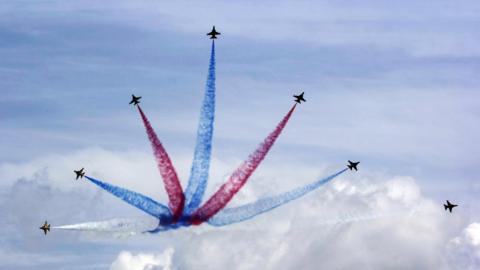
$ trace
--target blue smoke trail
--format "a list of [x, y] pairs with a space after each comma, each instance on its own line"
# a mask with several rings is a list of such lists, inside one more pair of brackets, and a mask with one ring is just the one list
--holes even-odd
[[119, 198], [145, 212], [157, 218], [161, 221], [169, 220], [173, 217], [169, 209], [169, 208], [157, 202], [150, 198], [138, 193], [122, 188], [112, 185], [90, 177], [85, 176], [88, 180], [114, 195]]
[[346, 171], [348, 169], [344, 169], [336, 173], [327, 177], [301, 187], [292, 190], [276, 196], [264, 198], [252, 203], [237, 207], [224, 209], [207, 221], [211, 226], [222, 226], [247, 220], [265, 212], [272, 210], [275, 208], [301, 197], [332, 180]]
[[196, 145], [191, 169], [191, 173], [185, 193], [185, 197], [186, 201], [184, 213], [189, 214], [200, 205], [207, 185], [211, 157], [212, 141], [215, 107], [215, 45], [212, 41], [210, 62], [203, 103], [197, 133]]

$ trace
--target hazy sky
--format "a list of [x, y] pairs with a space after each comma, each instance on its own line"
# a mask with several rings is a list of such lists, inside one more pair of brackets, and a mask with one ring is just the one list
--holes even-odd
[[[440, 1], [334, 1], [195, 2], [125, 1], [1, 1], [0, 5], [0, 195], [0, 226], [0, 269], [226, 269], [350, 269], [358, 266], [362, 269], [479, 269], [480, 239], [478, 162], [480, 158], [479, 135], [480, 5], [478, 1]], [[89, 174], [166, 202], [166, 197], [138, 113], [128, 104], [131, 94], [141, 95], [143, 107], [174, 162], [185, 187], [188, 176], [205, 82], [211, 43], [205, 35], [214, 23], [221, 34], [216, 44], [217, 70], [217, 103], [211, 178], [207, 193], [212, 193], [277, 123], [292, 105], [292, 94], [304, 91], [307, 102], [299, 106], [274, 148], [232, 205], [253, 200], [266, 194], [279, 193], [336, 171], [349, 159], [361, 161], [359, 173], [350, 173], [308, 196], [251, 221], [224, 228], [199, 227], [152, 236], [121, 237], [55, 230], [46, 237], [36, 228], [47, 218], [54, 226], [122, 217], [147, 218], [140, 212], [85, 181], [74, 181], [73, 168], [86, 167]], [[331, 226], [320, 221], [346, 215], [360, 216], [377, 211], [388, 212], [416, 209], [414, 216], [391, 217]], [[451, 216], [442, 210], [445, 198], [461, 204]]]

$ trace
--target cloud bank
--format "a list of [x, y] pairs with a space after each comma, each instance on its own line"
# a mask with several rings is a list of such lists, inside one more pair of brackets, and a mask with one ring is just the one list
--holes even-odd
[[453, 269], [460, 269], [471, 270], [480, 268], [480, 223], [472, 223], [464, 229], [460, 235], [454, 238], [449, 242], [447, 251], [450, 265]]
[[[49, 247], [44, 252], [55, 248], [49, 244], [62, 244], [74, 245], [79, 239], [83, 246], [111, 245], [111, 252], [118, 250], [111, 269], [223, 269], [227, 268], [242, 269], [262, 268], [267, 269], [318, 269], [319, 265], [332, 269], [350, 269], [360, 266], [364, 269], [461, 269], [453, 266], [460, 265], [474, 269], [478, 261], [477, 224], [470, 225], [460, 236], [455, 237], [467, 224], [465, 218], [458, 214], [451, 215], [443, 210], [442, 205], [423, 195], [416, 179], [409, 176], [392, 176], [364, 169], [357, 173], [349, 173], [292, 204], [280, 208], [249, 221], [243, 222], [224, 228], [216, 228], [205, 225], [148, 237], [139, 235], [118, 239], [97, 234], [54, 231], [48, 235]], [[92, 164], [104, 162], [106, 157], [115, 156], [103, 172], [106, 178], [117, 175], [114, 168], [125, 166], [124, 170], [151, 166], [154, 172], [156, 167], [147, 159], [138, 159], [133, 163], [129, 163], [131, 152], [122, 153], [96, 149], [58, 158], [46, 157], [29, 163], [1, 167], [0, 174], [7, 176], [25, 171], [23, 179], [15, 180], [3, 198], [0, 207], [4, 222], [3, 241], [9, 246], [14, 242], [25, 243], [15, 249], [19, 251], [30, 246], [40, 245], [47, 239], [33, 229], [47, 216], [57, 225], [123, 217], [133, 219], [144, 219], [135, 209], [84, 181], [75, 181], [71, 172], [63, 174], [49, 169], [63, 167], [59, 161], [78, 162], [85, 156], [97, 157], [89, 160]], [[309, 169], [292, 174], [277, 175], [277, 167], [264, 166], [232, 202], [232, 206], [254, 201], [268, 193], [278, 193], [330, 171], [330, 166], [320, 169]], [[136, 187], [140, 180], [143, 184], [137, 186], [148, 191], [162, 198], [163, 187], [152, 190], [159, 177], [151, 177], [148, 172], [136, 179], [119, 178], [124, 184]], [[233, 160], [228, 162], [213, 162], [214, 175], [221, 178], [213, 182], [207, 193], [211, 192], [223, 181], [221, 174], [235, 167], [237, 162]], [[59, 261], [37, 260], [38, 265], [57, 265], [79, 259], [64, 257]], [[31, 248], [32, 256], [41, 257], [36, 248]], [[12, 208], [23, 209], [18, 213], [9, 212]], [[159, 253], [158, 246], [170, 247]], [[124, 248], [127, 242], [132, 249], [128, 251]], [[272, 190], [272, 185], [276, 180], [279, 184]], [[103, 155], [91, 155], [90, 151]]]
[[120, 253], [115, 261], [111, 264], [110, 270], [172, 270], [172, 258], [174, 251], [172, 248], [167, 248], [163, 253], [155, 254], [142, 253], [138, 254], [133, 254], [127, 251], [124, 251]]

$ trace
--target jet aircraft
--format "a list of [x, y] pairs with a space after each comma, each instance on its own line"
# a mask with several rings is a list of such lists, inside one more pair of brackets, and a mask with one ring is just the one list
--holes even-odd
[[217, 39], [216, 35], [221, 35], [221, 33], [220, 33], [215, 30], [215, 26], [213, 26], [213, 28], [211, 32], [207, 33], [208, 36], [210, 36], [210, 39]]
[[447, 199], [446, 202], [448, 204], [444, 204], [444, 208], [446, 212], [447, 208], [450, 212], [451, 213], [454, 207], [456, 207], [459, 205], [451, 204]]
[[76, 180], [80, 179], [78, 178], [83, 178], [84, 174], [85, 176], [84, 168], [79, 169], [81, 170], [74, 170], [74, 171], [76, 175]]
[[132, 99], [129, 104], [133, 104], [134, 106], [140, 103], [141, 96], [137, 97], [136, 96], [132, 94]]
[[346, 166], [351, 170], [355, 169], [355, 171], [358, 171], [357, 166], [360, 162], [353, 162], [349, 160], [348, 161], [349, 164]]
[[39, 229], [43, 230], [45, 235], [50, 231], [50, 224], [46, 223], [48, 222], [46, 220], [45, 222]]
[[296, 99], [295, 102], [298, 102], [296, 103], [301, 104], [302, 100], [303, 102], [307, 102], [306, 101], [303, 96], [304, 96], [304, 92], [303, 92], [299, 95], [294, 95], [292, 96]]

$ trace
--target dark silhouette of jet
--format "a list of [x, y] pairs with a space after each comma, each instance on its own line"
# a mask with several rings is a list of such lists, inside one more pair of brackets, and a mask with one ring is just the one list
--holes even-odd
[[79, 169], [81, 170], [74, 170], [74, 171], [76, 175], [76, 180], [80, 179], [78, 178], [83, 178], [84, 174], [85, 176], [84, 168]]
[[446, 203], [448, 204], [444, 204], [444, 208], [446, 212], [447, 208], [450, 212], [451, 213], [453, 208], [458, 206], [459, 205], [451, 204], [447, 199]]
[[303, 96], [304, 96], [304, 92], [303, 92], [299, 95], [294, 95], [292, 96], [296, 99], [295, 102], [298, 102], [296, 103], [301, 104], [302, 100], [303, 102], [307, 102], [306, 101]]
[[220, 33], [215, 30], [215, 26], [213, 26], [212, 31], [206, 34], [211, 37], [209, 38], [212, 39], [217, 39], [216, 35], [221, 35], [221, 33]]
[[140, 103], [141, 96], [137, 97], [136, 96], [132, 94], [132, 99], [129, 103], [129, 104], [133, 104], [134, 106]]
[[349, 160], [348, 161], [349, 164], [346, 166], [351, 170], [355, 169], [355, 171], [358, 171], [357, 166], [360, 162], [353, 162]]
[[50, 231], [50, 224], [46, 223], [48, 222], [46, 220], [45, 222], [39, 229], [43, 230], [45, 235]]

